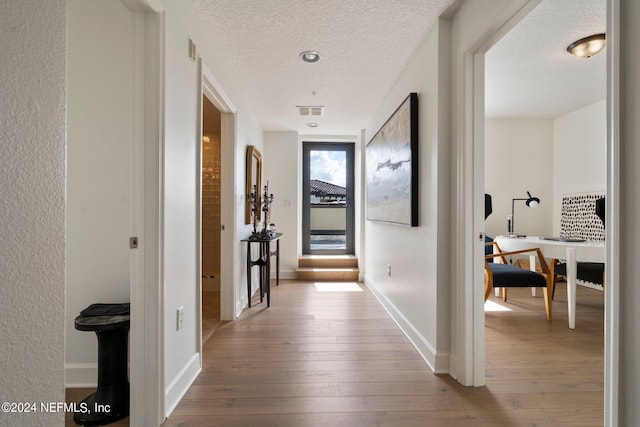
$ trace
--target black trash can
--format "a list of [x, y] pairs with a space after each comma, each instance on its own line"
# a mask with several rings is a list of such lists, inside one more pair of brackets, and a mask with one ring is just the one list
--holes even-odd
[[85, 398], [79, 405], [79, 411], [74, 413], [74, 422], [81, 425], [91, 426], [108, 424], [127, 417], [129, 413], [129, 405], [128, 356], [128, 335], [130, 327], [130, 303], [120, 304], [93, 304], [83, 310], [75, 320], [75, 329], [82, 331], [92, 331], [96, 333], [98, 342], [98, 383], [96, 392]]

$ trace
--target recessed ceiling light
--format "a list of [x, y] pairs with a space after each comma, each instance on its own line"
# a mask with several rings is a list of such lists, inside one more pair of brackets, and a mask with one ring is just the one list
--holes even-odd
[[318, 52], [314, 51], [302, 51], [299, 56], [304, 62], [313, 63], [318, 62], [320, 58], [320, 56]]
[[318, 127], [318, 123], [312, 122], [308, 123], [307, 124], [308, 127], [314, 128]]
[[606, 41], [605, 42], [606, 37], [604, 33], [600, 33], [602, 34], [597, 34], [587, 37], [581, 39], [574, 42], [567, 47], [567, 51], [575, 56], [582, 58], [588, 58], [600, 52], [605, 47]]

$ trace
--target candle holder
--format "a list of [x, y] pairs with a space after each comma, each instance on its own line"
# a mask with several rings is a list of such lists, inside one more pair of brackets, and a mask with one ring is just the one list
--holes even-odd
[[249, 196], [250, 200], [249, 200], [253, 230], [251, 238], [258, 238], [260, 234], [258, 231], [258, 227], [260, 210], [260, 204], [256, 185], [253, 185]]
[[[256, 240], [273, 238], [275, 235], [275, 227], [273, 227], [270, 221], [271, 205], [274, 199], [274, 194], [269, 193], [268, 184], [264, 186], [262, 198], [259, 196], [255, 184], [252, 188], [249, 199], [252, 216], [253, 231], [250, 238]], [[260, 215], [261, 211], [263, 215], [262, 225], [260, 227]]]
[[264, 214], [264, 218], [263, 227], [261, 234], [261, 238], [269, 238], [274, 237], [275, 233], [271, 231], [270, 227], [271, 221], [270, 222], [271, 205], [274, 199], [274, 195], [269, 192], [268, 186], [268, 182], [264, 187], [264, 191], [261, 203], [262, 205], [262, 210]]

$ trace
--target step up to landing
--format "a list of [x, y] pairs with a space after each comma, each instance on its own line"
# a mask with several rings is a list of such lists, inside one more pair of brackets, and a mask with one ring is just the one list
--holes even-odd
[[299, 280], [320, 281], [357, 281], [359, 276], [358, 261], [356, 257], [351, 255], [307, 255], [299, 258], [299, 267], [297, 270], [297, 277]]
[[305, 255], [300, 257], [298, 263], [299, 267], [304, 268], [321, 268], [325, 267], [334, 268], [358, 268], [358, 258], [352, 255]]

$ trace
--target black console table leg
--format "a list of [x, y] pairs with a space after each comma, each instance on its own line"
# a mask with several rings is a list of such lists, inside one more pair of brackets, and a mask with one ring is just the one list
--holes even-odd
[[265, 285], [267, 296], [267, 307], [270, 307], [270, 263], [271, 256], [270, 243], [266, 241], [266, 253], [267, 253], [265, 266], [266, 270], [265, 275], [266, 275], [265, 279]]
[[251, 245], [247, 244], [246, 266], [247, 274], [247, 287], [248, 303], [248, 307], [251, 307], [251, 270], [252, 266], [251, 253]]
[[280, 246], [280, 242], [278, 239], [276, 242], [276, 286], [279, 286], [279, 278], [280, 262], [279, 258]]
[[[276, 273], [275, 271], [276, 286], [279, 286], [279, 269], [280, 265], [279, 260], [279, 240], [282, 236], [282, 233], [276, 233], [263, 238], [254, 237], [241, 240], [247, 243], [246, 263], [247, 275], [248, 307], [251, 307], [252, 275], [252, 270], [254, 266], [258, 266], [259, 270], [260, 298], [260, 302], [263, 302], [266, 293], [267, 299], [267, 306], [270, 307], [271, 270], [271, 257], [276, 255]], [[252, 260], [252, 250], [251, 252], [252, 243], [259, 243], [258, 257]], [[271, 252], [271, 242], [276, 240], [276, 248], [274, 252]]]

